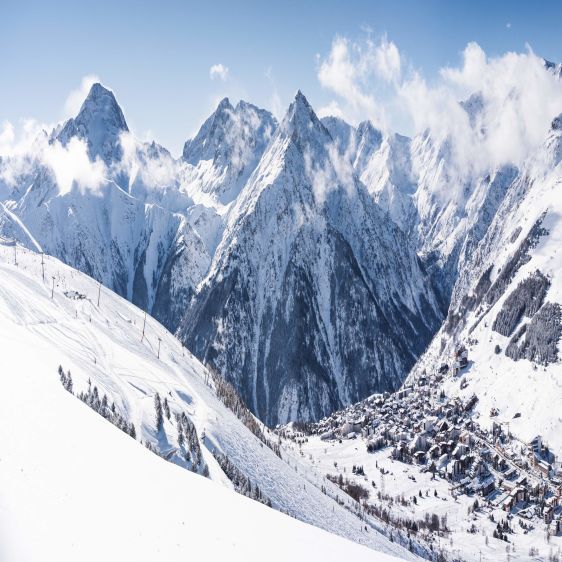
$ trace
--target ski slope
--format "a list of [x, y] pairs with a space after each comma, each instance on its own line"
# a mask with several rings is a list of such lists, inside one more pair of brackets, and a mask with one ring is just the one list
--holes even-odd
[[[54, 259], [45, 255], [45, 276], [42, 280], [41, 256], [18, 247], [16, 266], [13, 247], [0, 246], [0, 371], [2, 378], [0, 412], [0, 560], [185, 560], [187, 556], [226, 557], [231, 560], [287, 560], [310, 559], [335, 560], [346, 556], [358, 560], [392, 560], [388, 553], [412, 560], [412, 555], [371, 530], [365, 531], [361, 521], [309, 483], [257, 439], [215, 396], [213, 388], [206, 384], [205, 368], [164, 328], [149, 317], [142, 343], [143, 311], [102, 287], [98, 308], [98, 283]], [[172, 412], [186, 412], [196, 427], [210, 479], [192, 473], [149, 452], [138, 441], [151, 442], [162, 454], [177, 448], [176, 428], [166, 419], [163, 433], [154, 430], [154, 393], [168, 398]], [[137, 441], [132, 439], [62, 388], [57, 371], [59, 365], [72, 372], [75, 394], [88, 388], [88, 378], [136, 425]], [[382, 552], [370, 550], [290, 518], [229, 490], [232, 486], [212, 456], [213, 449], [224, 454], [258, 486], [275, 507], [296, 518]], [[69, 298], [74, 290], [87, 298]], [[160, 337], [160, 359], [156, 355]]]

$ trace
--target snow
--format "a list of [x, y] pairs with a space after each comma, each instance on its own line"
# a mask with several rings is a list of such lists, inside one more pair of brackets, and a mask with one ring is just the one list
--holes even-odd
[[[4, 344], [0, 362], [3, 384], [0, 399], [0, 527], [3, 531], [0, 555], [1, 560], [94, 559], [183, 560], [187, 554], [250, 560], [266, 557], [278, 560], [318, 557], [332, 561], [348, 555], [356, 559], [390, 559], [302, 523], [234, 493], [211, 453], [212, 449], [224, 453], [270, 498], [275, 508], [370, 547], [407, 558], [411, 555], [372, 531], [366, 533], [360, 520], [313, 486], [264, 445], [217, 399], [212, 388], [205, 384], [205, 368], [153, 319], [148, 318], [145, 338], [141, 341], [143, 312], [104, 287], [97, 307], [98, 283], [53, 258], [45, 255], [45, 282], [42, 278], [40, 255], [18, 247], [18, 266], [13, 265], [13, 247], [0, 246], [0, 339]], [[56, 372], [59, 364], [72, 372], [75, 393], [87, 389], [88, 379], [111, 398], [136, 426], [138, 438], [162, 447], [162, 436], [155, 433], [153, 398], [156, 391], [168, 399], [172, 412], [185, 411], [195, 424], [211, 481], [157, 457], [63, 389]], [[165, 420], [165, 446], [176, 448], [175, 428]], [[161, 341], [160, 360], [155, 356], [159, 337]], [[72, 291], [87, 296], [76, 300]]]
[[[446, 306], [451, 291], [453, 310], [474, 288], [483, 271], [492, 265], [492, 282], [540, 216], [549, 232], [530, 253], [530, 261], [520, 268], [504, 293], [475, 325], [483, 311], [468, 311], [464, 328], [451, 334], [442, 328], [412, 374], [435, 368], [460, 340], [468, 345], [471, 364], [461, 379], [447, 378], [443, 386], [449, 396], [478, 394], [478, 422], [487, 428], [494, 421], [509, 423], [511, 432], [523, 442], [539, 433], [558, 456], [562, 453], [562, 419], [554, 406], [562, 400], [559, 361], [543, 367], [524, 359], [514, 361], [503, 354], [510, 339], [492, 331], [493, 321], [513, 288], [538, 269], [552, 281], [545, 301], [562, 303], [561, 257], [562, 221], [561, 117], [555, 117], [542, 147], [520, 170], [510, 165], [479, 174], [459, 173], [452, 157], [456, 149], [449, 138], [437, 138], [427, 131], [412, 139], [378, 131], [367, 121], [355, 128], [330, 116], [320, 123], [300, 91], [280, 127], [269, 113], [246, 103], [223, 100], [176, 162], [165, 148], [133, 139], [113, 93], [96, 83], [76, 117], [39, 138], [23, 164], [2, 156], [0, 231], [5, 242], [13, 238], [29, 249], [50, 253], [98, 279], [144, 309], [160, 311], [159, 319], [175, 329], [193, 293], [228, 279], [236, 253], [243, 276], [251, 277], [252, 309], [238, 311], [245, 319], [257, 317], [263, 332], [245, 324], [241, 338], [231, 346], [238, 357], [263, 343], [266, 356], [280, 344], [269, 336], [271, 302], [279, 304], [288, 326], [298, 295], [280, 293], [289, 262], [311, 268], [319, 326], [315, 352], [326, 342], [332, 389], [309, 378], [301, 387], [291, 379], [280, 393], [278, 411], [281, 420], [310, 414], [311, 404], [300, 405], [305, 390], [320, 411], [329, 408], [331, 392], [346, 403], [358, 396], [353, 387], [367, 361], [363, 349], [388, 346], [366, 344], [362, 337], [374, 331], [356, 318], [338, 331], [345, 313], [329, 309], [335, 284], [329, 278], [337, 256], [329, 245], [328, 229], [336, 229], [350, 244], [362, 275], [380, 303], [403, 306], [412, 328], [427, 320], [427, 308], [437, 310], [437, 300], [417, 259], [417, 251], [440, 285]], [[96, 502], [106, 485], [114, 496], [123, 493], [119, 506], [133, 506], [129, 518], [140, 510], [128, 485], [95, 478], [109, 466], [122, 464], [116, 448], [150, 460], [137, 462], [144, 480], [169, 480], [160, 469], [191, 482], [195, 476], [155, 458], [62, 390], [55, 374], [59, 363], [72, 371], [77, 390], [85, 390], [89, 378], [135, 423], [141, 437], [168, 453], [177, 447], [174, 424], [165, 420], [166, 439], [154, 432], [153, 395], [167, 396], [174, 411], [187, 411], [197, 429], [212, 481], [231, 488], [210, 451], [223, 452], [264, 491], [275, 507], [300, 519], [372, 547], [409, 556], [374, 533], [361, 531], [356, 518], [318, 490], [322, 485], [334, 490], [323, 478], [324, 463], [318, 475], [300, 458], [290, 458], [291, 468], [260, 443], [222, 404], [205, 382], [205, 369], [168, 333], [150, 318], [147, 337], [140, 342], [142, 312], [103, 288], [100, 309], [96, 305], [97, 285], [90, 279], [47, 257], [45, 282], [40, 281], [39, 256], [18, 248], [18, 268], [13, 267], [13, 246], [0, 246], [0, 325], [8, 353], [2, 359], [3, 374], [18, 361], [26, 376], [6, 378], [12, 393], [9, 412], [17, 429], [4, 439], [26, 464], [21, 474], [11, 465], [13, 516], [25, 517], [16, 504], [16, 492], [27, 499], [35, 534], [48, 543], [48, 531], [56, 536], [47, 511], [55, 499], [68, 510], [79, 509], [79, 473], [92, 486]], [[91, 158], [102, 157], [106, 178], [94, 189], [62, 188], [40, 154], [42, 145], [57, 138], [64, 146], [76, 138], [85, 141]], [[365, 464], [370, 474], [373, 459], [386, 463], [380, 452], [368, 457], [349, 440], [333, 451], [341, 463]], [[217, 318], [215, 348], [223, 359], [242, 326], [235, 315], [234, 329], [225, 318]], [[43, 490], [42, 482], [60, 491], [64, 462], [74, 469], [66, 477], [73, 495], [66, 503]], [[454, 545], [473, 554], [483, 540], [456, 529]], [[345, 362], [334, 344], [346, 335], [344, 349], [359, 357], [350, 377], [342, 375]], [[475, 125], [484, 102], [478, 92], [461, 104]], [[460, 521], [467, 507], [460, 498], [459, 506], [423, 500], [428, 510], [443, 507]], [[386, 483], [396, 494], [412, 492], [412, 480], [397, 475]], [[269, 412], [277, 376], [262, 380]], [[250, 375], [252, 405], [257, 410], [258, 367]], [[163, 533], [176, 532], [173, 520], [163, 530], [143, 512], [143, 518]], [[423, 338], [406, 334], [399, 325], [400, 338], [409, 344]], [[85, 300], [64, 297], [64, 292], [86, 294]], [[312, 442], [309, 451], [315, 460], [323, 457]], [[98, 426], [112, 435], [98, 442]], [[55, 274], [55, 298], [50, 300], [50, 281]], [[73, 520], [65, 523], [84, 542]], [[86, 447], [77, 431], [90, 431]], [[155, 358], [158, 338], [162, 339], [161, 359]], [[27, 470], [37, 475], [25, 489]], [[164, 499], [149, 500], [166, 512]], [[546, 67], [559, 75], [560, 66], [545, 62]], [[42, 499], [32, 510], [32, 491]], [[517, 542], [527, 552], [530, 536]], [[27, 420], [32, 418], [38, 430], [30, 431]], [[198, 477], [197, 488], [211, 485]], [[149, 495], [140, 480], [130, 480]], [[382, 357], [387, 369], [394, 357]], [[35, 458], [50, 457], [41, 466]], [[412, 352], [400, 348], [399, 358]], [[356, 286], [345, 290], [353, 298]]]
[[[519, 283], [538, 270], [551, 281], [544, 302], [562, 303], [562, 255], [559, 250], [562, 240], [562, 200], [559, 195], [562, 173], [558, 153], [560, 134], [554, 127], [546, 137], [544, 145], [525, 165], [519, 174], [509, 186], [485, 236], [466, 263], [453, 292], [452, 311], [457, 310], [465, 294], [472, 294], [483, 272], [492, 265], [492, 283], [510, 258], [517, 250], [536, 222], [544, 217], [542, 225], [547, 231], [528, 252], [530, 258], [517, 271], [503, 294], [491, 307], [483, 305], [465, 315], [462, 328], [450, 335], [443, 329], [436, 335], [426, 354], [421, 358], [410, 377], [424, 369], [433, 369], [448, 358], [456, 342], [468, 344], [471, 365], [463, 378], [467, 386], [461, 390], [459, 380], [448, 380], [445, 388], [448, 395], [468, 397], [475, 392], [478, 396], [479, 423], [488, 428], [494, 422], [509, 422], [510, 431], [524, 442], [538, 434], [542, 435], [553, 452], [559, 456], [562, 452], [561, 416], [553, 405], [562, 402], [562, 382], [560, 378], [560, 359], [545, 366], [536, 364], [526, 359], [515, 361], [505, 355], [505, 350], [511, 338], [503, 336], [492, 329], [493, 323], [506, 300]], [[499, 409], [499, 416], [493, 419], [490, 415], [492, 408]], [[495, 353], [496, 344], [501, 348], [501, 353]], [[530, 320], [523, 318], [522, 325]], [[442, 348], [442, 339], [447, 345]], [[562, 349], [560, 341], [557, 349]]]
[[[306, 442], [299, 446], [288, 440], [283, 442], [283, 450], [294, 462], [310, 468], [309, 478], [320, 478], [326, 474], [339, 475], [361, 484], [370, 491], [369, 503], [384, 505], [392, 516], [423, 519], [426, 514], [436, 513], [439, 517], [446, 516], [451, 533], [435, 539], [434, 547], [444, 550], [446, 555], [457, 556], [468, 562], [495, 562], [506, 558], [506, 543], [492, 537], [497, 522], [506, 518], [506, 513], [500, 509], [483, 509], [468, 513], [474, 502], [475, 496], [459, 495], [453, 499], [450, 490], [450, 483], [440, 478], [432, 479], [431, 472], [424, 473], [416, 466], [395, 461], [390, 458], [390, 448], [382, 449], [374, 453], [367, 452], [364, 438], [324, 441], [318, 436], [309, 436]], [[509, 534], [510, 546], [510, 559], [514, 561], [529, 561], [529, 549], [533, 546], [538, 548], [539, 554], [534, 560], [548, 561], [548, 554], [562, 548], [562, 537], [550, 537], [550, 544], [545, 541], [544, 527], [539, 523], [532, 532], [525, 533], [515, 518], [510, 522], [515, 534]], [[379, 492], [393, 497], [393, 503], [388, 503], [376, 498]], [[356, 475], [351, 471], [354, 465], [363, 467], [365, 475]], [[417, 503], [412, 502], [407, 506], [401, 505], [401, 498], [409, 500], [415, 495]], [[466, 532], [473, 523], [476, 527], [477, 533]], [[494, 516], [496, 523], [489, 520], [490, 513]], [[384, 476], [380, 469], [386, 470]], [[422, 497], [418, 496], [421, 489]]]

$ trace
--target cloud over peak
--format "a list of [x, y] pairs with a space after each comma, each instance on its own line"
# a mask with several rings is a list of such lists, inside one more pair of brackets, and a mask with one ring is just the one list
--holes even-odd
[[[521, 53], [511, 52], [490, 58], [477, 43], [471, 42], [464, 48], [460, 65], [441, 68], [436, 79], [429, 81], [418, 71], [410, 67], [405, 68], [403, 57], [394, 43], [384, 36], [377, 42], [370, 39], [357, 42], [339, 36], [333, 40], [330, 51], [324, 58], [320, 58], [317, 73], [320, 84], [335, 95], [335, 99], [322, 110], [324, 114], [329, 110], [353, 123], [369, 117], [378, 127], [415, 134], [430, 129], [434, 138], [447, 138], [452, 141], [455, 162], [462, 173], [477, 172], [506, 163], [520, 165], [544, 139], [552, 119], [562, 111], [562, 83], [553, 73], [546, 70], [543, 59], [534, 54], [530, 48]], [[470, 114], [466, 104], [459, 103], [477, 93], [482, 104]]]

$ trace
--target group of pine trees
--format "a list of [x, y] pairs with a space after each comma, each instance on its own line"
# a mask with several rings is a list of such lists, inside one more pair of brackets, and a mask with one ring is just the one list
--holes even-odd
[[[208, 467], [204, 461], [195, 426], [185, 413], [175, 414], [178, 433], [178, 441], [183, 459], [188, 463], [191, 470], [207, 477], [209, 473]], [[87, 392], [78, 392], [77, 397], [95, 411], [114, 425], [136, 440], [137, 434], [136, 429], [118, 409], [112, 400], [111, 404], [105, 392], [102, 397], [97, 386], [92, 384], [89, 379]], [[162, 400], [158, 392], [154, 396], [155, 418], [155, 425], [158, 432], [164, 430], [164, 416], [170, 421], [172, 416], [168, 401], [166, 397]], [[61, 383], [67, 391], [74, 395], [71, 371], [66, 372], [59, 365], [58, 372]], [[156, 446], [148, 441], [143, 444], [152, 452], [162, 457], [162, 455]]]
[[[183, 459], [188, 465], [190, 470], [208, 476], [209, 472], [203, 457], [195, 426], [188, 416], [184, 412], [180, 413], [176, 412], [175, 417], [178, 437], [179, 453]], [[164, 431], [164, 415], [167, 420], [171, 421], [172, 416], [167, 397], [161, 398], [160, 394], [156, 393], [154, 397], [155, 419], [156, 432]]]
[[167, 397], [164, 400], [165, 407], [158, 392], [156, 393], [154, 398], [155, 416], [155, 424], [157, 432], [162, 431], [164, 423], [164, 411], [166, 409], [168, 421], [170, 418], [170, 412], [167, 401]]
[[72, 394], [73, 394], [73, 383], [71, 374], [70, 369], [66, 374], [63, 369], [59, 364], [58, 372], [61, 383], [65, 389], [66, 390]]
[[493, 537], [506, 542], [510, 542], [508, 540], [507, 533], [511, 533], [514, 531], [510, 527], [508, 522], [504, 519], [502, 522], [498, 522], [496, 528], [493, 533]]
[[359, 483], [351, 481], [347, 478], [344, 479], [342, 473], [339, 473], [339, 476], [336, 476], [329, 474], [326, 475], [327, 479], [338, 485], [344, 492], [358, 502], [361, 502], [361, 500], [367, 500], [369, 497], [369, 491], [363, 486]]
[[178, 443], [182, 452], [185, 461], [191, 464], [191, 471], [202, 473], [205, 477], [209, 474], [207, 466], [203, 459], [200, 444], [195, 426], [188, 416], [184, 412], [175, 414], [178, 434]]
[[[101, 397], [97, 386], [92, 386], [91, 380], [88, 380], [88, 390], [85, 392], [79, 392], [77, 397], [95, 411], [131, 437], [136, 439], [136, 430], [134, 424], [129, 422], [125, 416], [119, 412], [114, 402], [110, 404], [106, 394]], [[61, 365], [59, 366], [58, 372], [61, 383], [67, 391], [73, 394], [73, 383], [70, 371], [65, 373]]]
[[250, 479], [239, 469], [231, 462], [227, 456], [217, 452], [212, 453], [222, 470], [233, 484], [236, 491], [243, 495], [251, 498], [270, 507], [272, 506], [270, 499], [263, 495], [260, 489], [257, 485], [253, 485]]
[[275, 452], [275, 454], [281, 458], [281, 453], [279, 444], [267, 438], [264, 433], [260, 424], [246, 406], [234, 386], [223, 377], [214, 371], [212, 367], [207, 366], [213, 380], [217, 397], [222, 401], [224, 405], [232, 411], [256, 437]]

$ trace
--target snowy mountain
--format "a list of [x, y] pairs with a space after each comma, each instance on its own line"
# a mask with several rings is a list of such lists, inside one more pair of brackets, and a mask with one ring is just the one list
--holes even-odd
[[256, 166], [277, 125], [275, 118], [267, 111], [241, 100], [234, 108], [228, 98], [224, 98], [219, 104], [216, 110], [204, 123], [195, 137], [184, 144], [182, 160], [190, 166], [184, 172], [187, 176], [184, 180], [186, 184], [190, 184], [189, 190], [209, 194], [218, 204], [227, 205], [235, 199]]
[[[33, 163], [23, 180], [27, 182], [10, 194], [4, 204], [0, 222], [3, 234], [14, 237], [31, 247], [39, 248], [84, 272], [150, 312], [172, 329], [176, 327], [194, 289], [207, 270], [210, 259], [204, 244], [187, 220], [186, 209], [192, 202], [175, 184], [174, 169], [170, 178], [166, 171], [174, 164], [169, 152], [154, 143], [139, 143], [130, 137], [126, 123], [113, 93], [99, 84], [94, 83], [78, 115], [66, 123], [51, 145], [64, 147], [73, 142], [85, 142], [91, 160], [101, 158], [104, 163], [100, 183], [93, 189], [81, 187], [75, 182], [64, 189], [57, 176], [45, 161], [52, 147], [43, 147], [43, 156]], [[17, 223], [25, 226], [25, 237], [14, 225], [13, 217], [17, 217]], [[168, 180], [170, 184], [159, 184], [159, 179]]]
[[367, 187], [374, 200], [384, 209], [388, 212], [391, 218], [406, 234], [410, 234], [415, 225], [416, 211], [412, 196], [416, 189], [416, 185], [411, 163], [411, 139], [397, 134], [385, 135], [376, 150], [372, 150], [364, 162], [355, 164], [361, 166], [360, 179]]
[[[319, 417], [377, 391], [397, 388], [438, 330], [452, 300], [450, 316], [474, 285], [473, 272], [481, 270], [484, 257], [506, 244], [497, 237], [488, 242], [507, 220], [506, 204], [516, 208], [523, 197], [522, 185], [555, 168], [560, 158], [559, 120], [555, 120], [545, 144], [524, 172], [507, 163], [484, 171], [458, 168], [458, 147], [452, 138], [427, 130], [412, 139], [377, 129], [367, 120], [355, 127], [336, 117], [317, 118], [304, 96], [299, 93], [280, 126], [269, 112], [242, 101], [233, 106], [226, 97], [185, 147], [178, 161], [159, 144], [139, 141], [131, 134], [113, 92], [95, 83], [77, 115], [50, 134], [43, 133], [24, 157], [3, 156], [0, 162], [1, 189], [0, 234], [58, 258], [99, 281], [148, 312], [181, 337], [195, 354], [234, 384], [254, 413], [269, 423]], [[479, 92], [460, 103], [477, 135], [487, 135], [480, 124], [487, 102]], [[84, 147], [87, 154], [78, 171], [70, 170]]]
[[224, 237], [179, 329], [179, 335], [196, 355], [216, 368], [237, 387], [254, 412], [268, 423], [317, 417], [374, 391], [396, 388], [432, 336], [442, 316], [423, 269], [401, 230], [384, 214], [355, 175], [348, 160], [339, 157], [327, 128], [319, 121], [304, 96], [299, 92], [230, 214]]
[[122, 153], [120, 142], [120, 135], [129, 131], [122, 111], [117, 102], [113, 93], [97, 82], [91, 88], [77, 116], [68, 120], [64, 125], [61, 131], [56, 135], [56, 139], [65, 147], [72, 138], [79, 138], [87, 143], [89, 156], [94, 161], [98, 156], [107, 164], [121, 159]]
[[[484, 235], [464, 263], [453, 290], [451, 304], [446, 321], [427, 352], [420, 360], [411, 377], [442, 358], [446, 361], [459, 341], [469, 343], [469, 355], [472, 361], [462, 389], [454, 379], [446, 386], [449, 392], [463, 396], [476, 391], [480, 400], [478, 407], [483, 423], [491, 424], [496, 415], [500, 421], [509, 421], [511, 431], [525, 441], [537, 434], [543, 435], [553, 450], [562, 451], [558, 417], [551, 408], [562, 396], [559, 378], [559, 344], [562, 333], [560, 310], [562, 299], [559, 279], [560, 265], [559, 248], [561, 234], [559, 185], [562, 180], [561, 159], [562, 133], [558, 116], [553, 122], [543, 144], [510, 182], [503, 180], [501, 201]], [[493, 196], [492, 182], [486, 191], [488, 197]]]
[[[103, 287], [100, 293], [97, 282], [51, 257], [2, 243], [0, 247], [0, 336], [5, 344], [0, 361], [3, 389], [0, 400], [2, 459], [0, 466], [0, 525], [6, 533], [0, 545], [1, 560], [78, 559], [119, 558], [184, 560], [187, 552], [213, 558], [221, 556], [243, 560], [262, 560], [266, 549], [273, 560], [299, 559], [304, 554], [332, 561], [351, 554], [356, 559], [392, 560], [390, 556], [369, 550], [299, 522], [234, 493], [234, 489], [308, 523], [383, 552], [414, 560], [407, 551], [388, 541], [352, 512], [352, 501], [337, 503], [335, 490], [326, 480], [324, 494], [307, 475], [275, 454], [263, 441], [274, 440], [269, 431], [256, 421], [228, 408], [220, 389], [204, 367], [172, 335], [136, 307]], [[269, 552], [282, 533], [284, 544]], [[157, 403], [161, 404], [159, 421]]]

